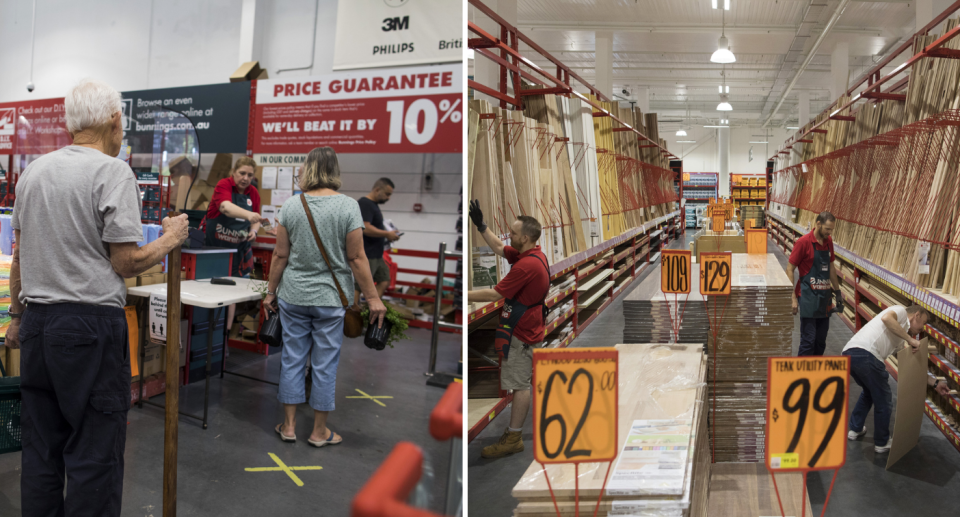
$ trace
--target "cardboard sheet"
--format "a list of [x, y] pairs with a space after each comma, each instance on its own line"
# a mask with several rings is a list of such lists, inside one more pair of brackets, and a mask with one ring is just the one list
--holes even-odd
[[921, 426], [926, 395], [928, 355], [928, 339], [924, 338], [921, 342], [919, 351], [913, 353], [909, 346], [897, 354], [898, 366], [897, 395], [895, 419], [892, 431], [893, 442], [888, 457], [886, 468], [889, 469], [918, 443]]

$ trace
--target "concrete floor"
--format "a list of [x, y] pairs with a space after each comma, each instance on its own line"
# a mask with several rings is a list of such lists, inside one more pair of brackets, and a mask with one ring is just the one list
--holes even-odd
[[[410, 441], [422, 448], [434, 478], [422, 477], [423, 490], [430, 500], [426, 507], [440, 513], [443, 507], [451, 444], [438, 442], [429, 435], [429, 416], [444, 390], [426, 385], [424, 375], [429, 357], [430, 331], [412, 328], [406, 332], [413, 339], [380, 352], [365, 348], [361, 338], [344, 340], [338, 372], [336, 407], [327, 424], [344, 438], [341, 445], [316, 449], [305, 442], [312, 428], [313, 412], [305, 403], [298, 411], [296, 444], [282, 443], [273, 428], [282, 421], [282, 406], [276, 399], [278, 387], [230, 375], [210, 380], [209, 430], [203, 430], [197, 421], [181, 417], [179, 427], [178, 516], [349, 515], [352, 499], [399, 441]], [[122, 515], [150, 517], [162, 514], [162, 490], [164, 410], [146, 406], [129, 410]], [[20, 517], [20, 453], [0, 455], [0, 517]], [[228, 362], [228, 370], [277, 382], [280, 368], [280, 353], [266, 357], [232, 350]], [[437, 365], [439, 372], [456, 372], [462, 341], [460, 334], [441, 333]], [[267, 453], [273, 453], [287, 466], [321, 466], [323, 470], [294, 472], [305, 485], [298, 487], [284, 472], [245, 472], [245, 468], [278, 466]], [[181, 410], [202, 414], [204, 382], [196, 382], [181, 390]], [[347, 399], [359, 395], [358, 389], [372, 396], [390, 396], [379, 405], [368, 399]], [[152, 400], [163, 404], [163, 395]]]
[[[924, 417], [918, 445], [903, 458], [889, 471], [885, 470], [887, 454], [875, 454], [873, 447], [873, 417], [871, 412], [866, 423], [867, 433], [863, 439], [848, 444], [846, 465], [840, 469], [828, 507], [828, 515], [890, 517], [921, 515], [956, 515], [960, 506], [960, 455], [928, 418]], [[523, 435], [526, 449], [523, 453], [495, 460], [487, 460], [480, 457], [480, 449], [497, 441], [509, 421], [509, 409], [501, 413], [468, 447], [468, 503], [471, 514], [498, 517], [511, 516], [518, 500], [507, 495], [533, 460], [532, 445], [532, 418], [526, 418]], [[626, 293], [611, 304], [571, 345], [578, 347], [612, 346], [623, 341], [623, 326], [622, 301], [631, 293]], [[831, 471], [808, 473], [808, 491], [815, 515], [821, 514], [833, 475]], [[835, 314], [831, 320], [825, 355], [839, 355], [843, 347], [852, 336], [850, 329]], [[658, 265], [643, 272], [630, 289], [653, 292], [659, 289]], [[688, 230], [683, 239], [671, 242], [668, 248], [688, 248], [693, 232]], [[771, 239], [768, 248], [785, 268], [788, 260]], [[850, 408], [854, 405], [862, 390], [854, 382], [850, 388]], [[799, 345], [799, 318], [797, 316], [792, 345], [794, 355]], [[896, 383], [890, 379], [895, 405]]]

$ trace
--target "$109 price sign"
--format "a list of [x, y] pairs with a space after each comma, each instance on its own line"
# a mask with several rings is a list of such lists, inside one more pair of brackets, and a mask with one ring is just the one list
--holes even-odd
[[569, 463], [611, 461], [617, 456], [618, 352], [615, 348], [579, 348], [575, 349], [535, 349], [533, 355], [534, 456], [540, 463]]
[[768, 358], [766, 459], [768, 470], [801, 471], [835, 469], [845, 464], [850, 359], [844, 356], [825, 357], [780, 357]]
[[661, 289], [663, 293], [684, 294], [690, 293], [691, 289], [691, 251], [687, 250], [663, 250], [661, 255], [662, 257], [661, 272]]

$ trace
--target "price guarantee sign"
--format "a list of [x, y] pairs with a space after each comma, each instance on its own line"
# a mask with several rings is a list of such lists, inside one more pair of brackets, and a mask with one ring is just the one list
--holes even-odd
[[614, 348], [579, 348], [575, 349], [536, 349], [533, 353], [534, 454], [536, 461], [543, 463], [571, 463], [611, 461], [617, 456], [618, 362], [618, 351]]
[[661, 270], [661, 289], [663, 293], [684, 294], [690, 293], [691, 289], [691, 251], [687, 250], [663, 250], [661, 255], [662, 259]]
[[727, 295], [731, 294], [732, 274], [732, 254], [729, 252], [721, 252], [717, 253], [701, 253], [700, 258], [701, 262], [700, 267], [700, 293], [705, 296]]
[[844, 465], [846, 457], [850, 360], [844, 356], [825, 357], [780, 357], [768, 358], [768, 375], [766, 420], [767, 426], [765, 456], [768, 469], [772, 471], [801, 471], [837, 469]]

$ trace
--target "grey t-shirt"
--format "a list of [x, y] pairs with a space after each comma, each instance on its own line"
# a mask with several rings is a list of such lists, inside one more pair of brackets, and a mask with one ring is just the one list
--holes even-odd
[[19, 243], [22, 288], [19, 298], [21, 302], [46, 304], [69, 303], [123, 307], [126, 300], [125, 280], [112, 269], [108, 243], [138, 242], [143, 240], [139, 189], [134, 175], [128, 165], [97, 150], [78, 146], [69, 146], [40, 157], [29, 165], [19, 178], [11, 223], [13, 229], [21, 231]]
[[[318, 247], [299, 196], [294, 196], [285, 201], [280, 210], [278, 221], [287, 231], [291, 245], [290, 255], [279, 286], [278, 295], [285, 303], [303, 306], [342, 307], [336, 286]], [[317, 230], [349, 304], [353, 303], [353, 276], [347, 260], [346, 247], [346, 236], [350, 231], [365, 228], [357, 200], [338, 194], [331, 196], [306, 196]]]

